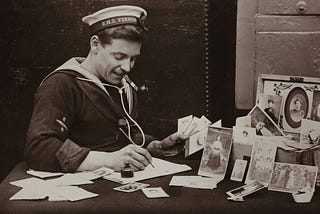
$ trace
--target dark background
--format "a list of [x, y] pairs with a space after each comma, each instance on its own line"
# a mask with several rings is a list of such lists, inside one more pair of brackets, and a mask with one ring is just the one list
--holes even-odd
[[140, 118], [145, 131], [161, 138], [176, 130], [178, 118], [192, 114], [199, 117], [205, 114], [212, 122], [223, 118], [223, 126], [232, 127], [236, 115], [242, 113], [235, 109], [234, 100], [236, 22], [236, 0], [195, 0], [191, 1], [183, 0], [117, 0], [78, 0], [3, 0], [0, 12], [1, 20], [0, 24], [1, 34], [0, 40], [1, 68], [0, 91], [0, 113], [2, 125], [0, 134], [0, 181], [4, 178], [16, 163], [22, 160], [26, 134], [33, 106], [33, 95], [41, 80], [55, 68], [71, 57], [76, 56], [85, 56], [88, 52], [88, 27], [81, 23], [81, 17], [108, 6], [123, 4], [132, 4], [144, 7], [148, 12], [147, 24], [149, 28], [148, 39], [144, 45], [142, 54], [130, 76], [139, 85], [144, 85], [148, 86], [148, 91], [140, 94]]

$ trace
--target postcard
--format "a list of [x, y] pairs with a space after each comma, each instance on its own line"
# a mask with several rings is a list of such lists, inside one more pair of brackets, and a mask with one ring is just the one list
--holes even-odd
[[258, 102], [258, 106], [273, 120], [275, 124], [279, 124], [280, 114], [281, 109], [282, 105], [282, 96], [265, 94], [260, 94]]
[[262, 183], [266, 186], [267, 186], [271, 177], [272, 173], [272, 167], [275, 159], [276, 151], [277, 147], [274, 144], [265, 142], [256, 141], [253, 146], [251, 157], [250, 161], [249, 168], [245, 182], [246, 184], [256, 180]]
[[246, 127], [238, 126], [240, 127], [234, 126], [233, 129], [233, 142], [235, 143], [244, 144], [253, 145], [256, 139], [256, 132], [255, 128], [250, 127]]
[[302, 165], [285, 163], [275, 162], [273, 167], [273, 171], [268, 190], [284, 192], [292, 193], [296, 193], [300, 190], [314, 190], [318, 171], [318, 167], [316, 166]]
[[245, 160], [237, 159], [235, 162], [232, 172], [231, 177], [230, 179], [236, 181], [242, 181], [244, 176], [247, 164], [247, 160]]
[[251, 117], [251, 127], [255, 128], [256, 129], [256, 133], [257, 135], [266, 136], [283, 136], [285, 135], [282, 131], [268, 115], [260, 107], [256, 105], [249, 113], [248, 115], [252, 116]]
[[212, 127], [209, 127], [208, 130], [207, 140], [204, 148], [198, 173], [199, 175], [216, 178], [221, 180], [224, 178], [227, 168], [229, 158], [231, 149], [232, 137], [232, 129]]
[[185, 142], [185, 157], [191, 156], [190, 155], [195, 153], [200, 150], [203, 149], [204, 145], [206, 141], [207, 136], [208, 128], [204, 128], [204, 129], [190, 136]]

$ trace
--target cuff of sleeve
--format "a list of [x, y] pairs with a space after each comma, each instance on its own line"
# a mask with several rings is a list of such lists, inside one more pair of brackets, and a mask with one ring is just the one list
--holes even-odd
[[56, 153], [56, 158], [57, 158], [63, 172], [75, 172], [84, 160], [88, 154], [90, 150], [90, 149], [82, 147], [81, 147], [68, 138], [59, 149]]

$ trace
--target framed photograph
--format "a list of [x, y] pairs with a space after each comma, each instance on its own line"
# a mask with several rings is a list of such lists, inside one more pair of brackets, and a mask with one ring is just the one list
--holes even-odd
[[306, 189], [311, 190], [315, 188], [315, 184], [318, 171], [318, 167], [316, 166], [303, 165], [284, 163], [275, 162], [273, 167], [273, 171], [268, 190], [284, 192], [293, 193], [300, 191], [298, 190]]
[[280, 128], [275, 123], [266, 113], [266, 112], [261, 109], [257, 104], [249, 113], [248, 115], [251, 116], [251, 127], [255, 128], [256, 129], [256, 133], [257, 135], [266, 136], [284, 136], [284, 134]]
[[237, 159], [235, 162], [232, 172], [231, 177], [230, 179], [236, 181], [242, 181], [244, 176], [247, 164], [247, 161], [245, 160]]
[[313, 93], [313, 100], [311, 114], [311, 120], [318, 121], [320, 121], [320, 92], [319, 90], [315, 90]]
[[260, 74], [258, 80], [256, 99], [257, 104], [261, 93], [262, 94], [266, 94], [282, 96], [283, 99], [280, 114], [279, 126], [284, 132], [300, 133], [302, 119], [312, 118], [313, 110], [316, 109], [316, 104], [320, 102], [319, 94], [320, 86], [320, 78], [309, 77], [295, 76], [276, 75], [270, 74]]
[[256, 141], [253, 146], [250, 162], [248, 171], [247, 176], [245, 182], [246, 184], [256, 180], [262, 183], [266, 186], [267, 186], [271, 177], [272, 171], [272, 167], [275, 159], [276, 151], [277, 147], [273, 144], [271, 144], [264, 142]]
[[198, 174], [199, 175], [216, 178], [217, 179], [224, 179], [227, 168], [229, 158], [231, 149], [232, 133], [232, 129], [212, 127], [209, 127], [208, 129], [207, 140], [203, 152], [199, 169]]
[[278, 125], [280, 117], [280, 112], [282, 104], [282, 96], [265, 94], [260, 94], [260, 96], [258, 102], [258, 106], [267, 113], [267, 114], [274, 122], [274, 123]]
[[253, 145], [256, 139], [256, 129], [251, 127], [240, 127], [234, 126], [233, 129], [233, 142], [235, 143], [244, 144]]
[[265, 186], [261, 183], [258, 181], [254, 181], [249, 184], [247, 184], [229, 191], [225, 193], [228, 195], [233, 198], [241, 198], [248, 195], [253, 193], [264, 188]]

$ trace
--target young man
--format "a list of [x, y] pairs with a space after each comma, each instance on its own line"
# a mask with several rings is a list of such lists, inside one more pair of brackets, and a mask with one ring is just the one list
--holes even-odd
[[[75, 171], [92, 170], [105, 166], [118, 171], [128, 163], [135, 170], [142, 170], [152, 161], [151, 154], [157, 156], [174, 155], [180, 152], [182, 147], [180, 142], [186, 140], [185, 136], [175, 133], [160, 142], [152, 137], [144, 134], [142, 130], [136, 121], [137, 115], [137, 95], [130, 85], [131, 82], [127, 75], [133, 67], [137, 56], [139, 56], [145, 31], [143, 24], [147, 14], [144, 9], [134, 6], [118, 6], [104, 9], [81, 19], [89, 25], [91, 31], [90, 50], [86, 58], [72, 58], [46, 77], [39, 87], [35, 95], [35, 105], [28, 132], [25, 150], [25, 158], [31, 168], [38, 170], [71, 172]], [[144, 147], [133, 144], [141, 144], [145, 143]], [[138, 129], [132, 130], [135, 126]]]

